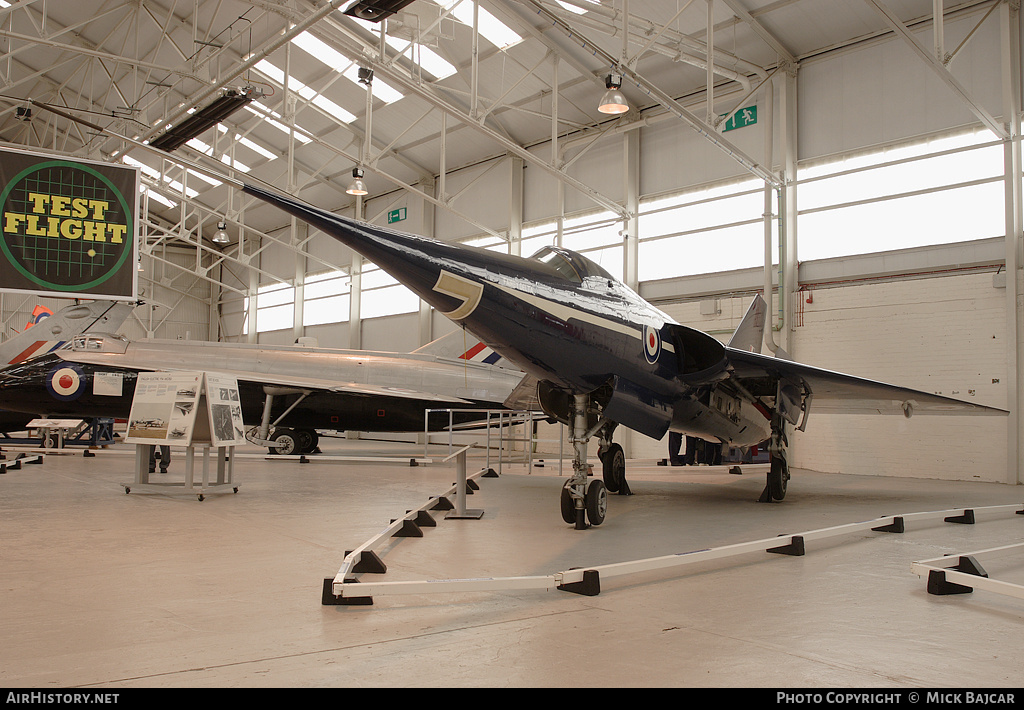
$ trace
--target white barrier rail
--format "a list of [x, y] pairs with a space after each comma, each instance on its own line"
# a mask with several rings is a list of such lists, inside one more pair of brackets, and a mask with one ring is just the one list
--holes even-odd
[[972, 592], [975, 588], [1024, 600], [1024, 586], [1018, 584], [992, 579], [982, 566], [981, 562], [1024, 550], [1024, 542], [967, 553], [957, 554], [911, 563], [911, 571], [919, 576], [928, 575], [927, 589], [929, 593], [935, 595], [963, 594]]
[[[880, 517], [872, 520], [834, 526], [724, 546], [617, 563], [565, 570], [547, 575], [387, 582], [350, 578], [348, 574], [354, 572], [384, 573], [383, 565], [358, 567], [357, 553], [371, 548], [366, 544], [350, 555], [334, 580], [325, 580], [322, 603], [326, 605], [371, 604], [374, 596], [521, 590], [558, 590], [593, 596], [600, 594], [600, 580], [645, 572], [668, 569], [759, 552], [798, 556], [805, 555], [805, 543], [865, 531], [904, 533], [907, 523], [942, 519], [948, 523], [975, 524], [979, 515], [985, 519], [1024, 514], [1024, 505], [1017, 504], [974, 508], [958, 508]], [[419, 509], [432, 520], [428, 504]], [[393, 535], [397, 524], [393, 525], [381, 534]], [[980, 588], [979, 577], [971, 577], [973, 583]], [[955, 576], [961, 573], [946, 571]]]

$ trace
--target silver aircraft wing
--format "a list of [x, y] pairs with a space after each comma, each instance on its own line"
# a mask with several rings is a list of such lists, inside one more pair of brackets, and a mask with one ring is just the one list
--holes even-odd
[[1008, 415], [1008, 411], [1002, 409], [832, 371], [784, 359], [728, 348], [727, 352], [732, 378], [749, 391], [765, 391], [769, 384], [781, 381], [786, 384], [803, 387], [805, 395], [809, 395], [811, 410], [815, 413], [886, 414], [969, 415]]
[[468, 400], [435, 392], [421, 391], [395, 386], [377, 385], [366, 383], [327, 381], [320, 378], [258, 373], [218, 369], [217, 372], [230, 375], [241, 381], [256, 382], [267, 386], [338, 393], [396, 397], [419, 400], [426, 400], [456, 404], [468, 404]]
[[214, 367], [210, 366], [195, 367], [186, 362], [180, 362], [176, 365], [165, 361], [152, 361], [148, 363], [120, 357], [118, 353], [64, 350], [59, 353], [64, 359], [101, 366], [121, 366], [135, 369], [168, 371], [179, 370], [206, 369], [233, 377], [240, 381], [253, 382], [272, 387], [339, 393], [397, 397], [457, 404], [467, 404], [468, 400], [451, 395], [405, 387], [328, 379], [280, 372], [270, 373], [260, 372], [253, 369], [235, 369], [223, 366], [229, 358], [224, 359]]

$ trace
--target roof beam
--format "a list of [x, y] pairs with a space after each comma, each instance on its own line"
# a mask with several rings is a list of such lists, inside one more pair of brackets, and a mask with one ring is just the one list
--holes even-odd
[[967, 91], [943, 64], [928, 50], [921, 45], [897, 16], [881, 0], [863, 0], [867, 5], [873, 8], [910, 47], [967, 106], [983, 124], [997, 136], [1004, 140], [1008, 139], [1009, 135], [1004, 126], [973, 99]]
[[[476, 119], [467, 112], [431, 87], [426, 86], [399, 66], [390, 64], [378, 55], [375, 49], [371, 51], [365, 46], [354, 47], [370, 65], [374, 69], [380, 71], [397, 83], [409, 94], [413, 94], [439, 109], [461, 121], [465, 125], [481, 133], [499, 145], [506, 151], [521, 158], [545, 171], [560, 181], [585, 195], [597, 204], [623, 217], [627, 217], [623, 206], [532, 153], [521, 145], [509, 139], [495, 129]], [[337, 25], [344, 40], [362, 45], [362, 40], [346, 27]]]
[[739, 0], [723, 0], [730, 10], [745, 23], [770, 47], [784, 60], [793, 65], [797, 65], [797, 60], [790, 50], [783, 45], [779, 40], [766, 29], [740, 4]]
[[672, 114], [679, 118], [721, 150], [738, 162], [750, 172], [767, 183], [776, 186], [780, 185], [779, 178], [772, 174], [770, 170], [759, 164], [722, 136], [718, 134], [716, 129], [703, 121], [673, 98], [615, 57], [600, 48], [597, 44], [550, 12], [538, 0], [524, 0], [525, 4], [533, 7], [536, 12], [562, 30], [601, 60], [630, 80], [668, 110]]

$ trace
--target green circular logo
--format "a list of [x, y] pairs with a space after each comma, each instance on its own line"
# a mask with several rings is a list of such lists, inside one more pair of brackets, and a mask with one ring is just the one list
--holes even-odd
[[0, 194], [0, 203], [3, 209], [0, 248], [13, 266], [31, 282], [49, 289], [75, 292], [97, 287], [117, 273], [133, 250], [134, 239], [132, 218], [126, 199], [105, 176], [85, 164], [55, 160], [36, 164], [20, 172]]

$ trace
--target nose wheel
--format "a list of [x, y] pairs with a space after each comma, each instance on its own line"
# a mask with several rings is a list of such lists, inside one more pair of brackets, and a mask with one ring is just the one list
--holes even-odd
[[577, 491], [578, 487], [574, 480], [568, 480], [562, 489], [560, 502], [562, 518], [566, 523], [575, 524], [577, 529], [584, 529], [590, 525], [597, 526], [604, 522], [608, 507], [608, 489], [601, 480], [591, 479], [585, 483], [585, 491], [581, 494]]
[[587, 429], [589, 401], [587, 395], [574, 395], [571, 419], [573, 425], [571, 441], [574, 448], [573, 476], [562, 488], [560, 502], [561, 513], [564, 521], [575, 525], [576, 530], [583, 530], [603, 523], [607, 514], [608, 498], [608, 488], [602, 480], [589, 477], [589, 469], [586, 452], [588, 440], [599, 430], [607, 426], [606, 422], [600, 421], [591, 431]]

